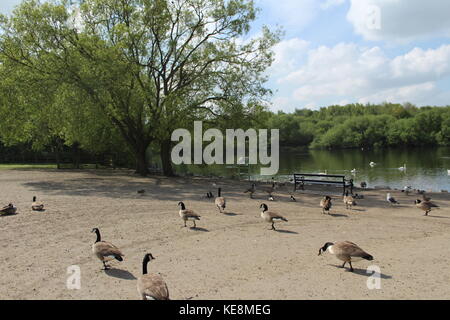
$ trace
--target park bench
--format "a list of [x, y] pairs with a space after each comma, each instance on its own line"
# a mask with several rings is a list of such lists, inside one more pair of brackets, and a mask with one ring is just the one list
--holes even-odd
[[348, 191], [353, 195], [353, 179], [347, 180], [344, 175], [338, 175], [316, 174], [304, 174], [300, 173], [298, 174], [294, 174], [294, 191], [300, 190], [305, 190], [305, 185], [329, 185], [338, 187], [342, 187], [343, 195]]

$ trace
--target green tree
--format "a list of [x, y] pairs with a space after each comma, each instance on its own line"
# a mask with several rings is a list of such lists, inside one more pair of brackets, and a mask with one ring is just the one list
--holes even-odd
[[[264, 72], [272, 61], [271, 47], [279, 40], [279, 34], [264, 28], [259, 38], [244, 40], [256, 15], [256, 10], [252, 0], [84, 0], [76, 17], [68, 8], [68, 1], [40, 2], [36, 0], [25, 0], [14, 12], [12, 18], [0, 17], [0, 62], [8, 64], [53, 89], [56, 94], [53, 112], [66, 119], [59, 122], [68, 124], [63, 131], [73, 140], [82, 140], [74, 133], [82, 131], [85, 123], [91, 119], [100, 120], [84, 134], [98, 134], [97, 124], [112, 125], [135, 156], [137, 172], [143, 175], [147, 174], [146, 150], [152, 142], [160, 146], [164, 172], [167, 176], [173, 174], [170, 158], [170, 135], [172, 130], [186, 123], [187, 115], [204, 118], [206, 113], [218, 117], [227, 113], [230, 107], [238, 105], [245, 101], [258, 100], [270, 92], [262, 86], [265, 81]], [[74, 112], [63, 113], [63, 106], [73, 97], [84, 97]], [[25, 92], [35, 95], [34, 88], [30, 87]]]

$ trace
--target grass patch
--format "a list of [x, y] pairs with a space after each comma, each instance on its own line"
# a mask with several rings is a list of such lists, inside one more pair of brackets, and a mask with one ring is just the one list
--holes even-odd
[[4, 170], [21, 169], [56, 169], [58, 165], [54, 164], [13, 164], [7, 163], [9, 164], [0, 164], [0, 170]]

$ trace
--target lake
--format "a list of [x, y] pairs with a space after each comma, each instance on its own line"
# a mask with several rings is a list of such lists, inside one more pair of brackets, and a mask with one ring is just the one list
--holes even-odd
[[[358, 149], [342, 150], [303, 150], [281, 149], [280, 154], [280, 169], [277, 177], [279, 181], [292, 179], [292, 173], [323, 173], [345, 175], [348, 179], [353, 178], [357, 186], [362, 181], [367, 182], [369, 187], [380, 186], [388, 186], [401, 189], [405, 186], [432, 191], [450, 190], [450, 177], [447, 172], [450, 168], [450, 147], [436, 148], [383, 149], [365, 150]], [[182, 166], [177, 168], [179, 172], [200, 175], [214, 175], [228, 177], [236, 177], [240, 175], [244, 179], [249, 177], [246, 168], [237, 169], [230, 166], [218, 166]], [[258, 175], [259, 171], [259, 166], [250, 166], [250, 178], [256, 180], [270, 180], [271, 177], [262, 177]], [[403, 167], [406, 163], [406, 170], [401, 172], [398, 168]], [[376, 167], [370, 167], [370, 162], [376, 162]], [[352, 169], [356, 169], [356, 173], [352, 173]]]

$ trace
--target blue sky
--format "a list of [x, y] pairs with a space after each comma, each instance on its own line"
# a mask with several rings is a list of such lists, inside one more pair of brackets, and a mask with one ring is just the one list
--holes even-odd
[[[268, 86], [274, 90], [271, 109], [276, 110], [292, 111], [296, 109], [307, 108], [315, 109], [321, 106], [359, 102], [364, 103], [378, 103], [386, 101], [400, 103], [409, 102], [419, 105], [450, 105], [450, 20], [446, 17], [450, 9], [450, 1], [437, 0], [255, 0], [256, 5], [262, 9], [251, 33], [257, 34], [262, 25], [280, 26], [285, 30], [285, 35], [275, 49], [276, 54], [273, 66], [268, 70], [269, 80]], [[0, 12], [9, 13], [20, 0], [1, 0], [0, 5]]]

